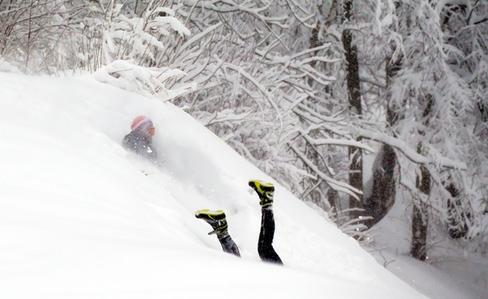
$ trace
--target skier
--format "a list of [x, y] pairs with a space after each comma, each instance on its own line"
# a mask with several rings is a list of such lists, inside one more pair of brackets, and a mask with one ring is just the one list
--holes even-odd
[[[274, 236], [275, 227], [274, 216], [272, 208], [274, 189], [273, 183], [267, 183], [257, 180], [249, 180], [249, 186], [254, 189], [260, 198], [261, 212], [262, 213], [260, 233], [258, 243], [258, 252], [260, 257], [263, 261], [282, 265], [283, 263], [273, 247], [272, 244]], [[225, 214], [222, 210], [211, 211], [208, 209], [203, 209], [195, 212], [196, 218], [202, 219], [212, 226], [213, 231], [208, 234], [216, 234], [219, 241], [224, 251], [225, 252], [240, 256], [238, 247], [228, 233], [228, 227]]]
[[153, 161], [157, 161], [157, 153], [152, 145], [152, 138], [155, 133], [155, 128], [152, 121], [147, 117], [142, 115], [136, 117], [133, 121], [131, 125], [131, 132], [124, 137], [123, 142], [124, 147]]

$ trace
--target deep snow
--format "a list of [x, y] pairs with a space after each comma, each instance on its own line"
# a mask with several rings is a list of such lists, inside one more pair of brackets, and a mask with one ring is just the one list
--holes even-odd
[[[410, 246], [410, 231], [412, 207], [406, 200], [402, 201], [406, 196], [399, 196], [399, 200], [397, 200], [387, 215], [374, 227], [370, 233], [374, 240], [372, 253], [380, 263], [410, 285], [433, 299], [488, 299], [488, 259], [463, 249], [462, 240], [452, 240], [443, 234], [437, 233], [437, 240], [429, 240], [428, 258], [427, 262], [420, 262], [409, 256]], [[430, 223], [430, 230], [439, 230], [438, 224]]]
[[[172, 105], [102, 84], [87, 76], [66, 78], [32, 77], [0, 72], [0, 298], [312, 298], [426, 298], [382, 267], [352, 239], [339, 231], [333, 224], [277, 184], [274, 207], [276, 220], [275, 248], [285, 263], [284, 267], [261, 263], [256, 250], [260, 217], [258, 198], [246, 187], [249, 178], [270, 179], [188, 115]], [[157, 128], [156, 145], [162, 158], [158, 166], [140, 159], [122, 148], [120, 143], [133, 117], [143, 113], [152, 118]], [[193, 211], [201, 208], [221, 208], [227, 212], [230, 232], [243, 254], [240, 259], [222, 252], [215, 236], [207, 236], [210, 226], [194, 218]]]

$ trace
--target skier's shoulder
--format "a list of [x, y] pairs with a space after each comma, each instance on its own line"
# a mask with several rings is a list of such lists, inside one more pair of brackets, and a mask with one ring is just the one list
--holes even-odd
[[128, 146], [132, 147], [136, 145], [141, 145], [147, 143], [147, 139], [142, 136], [140, 136], [133, 131], [124, 136], [123, 141], [122, 143], [126, 146]]
[[135, 137], [133, 133], [131, 132], [124, 136], [124, 138], [122, 140], [122, 145], [125, 147], [131, 147], [133, 144], [135, 140]]

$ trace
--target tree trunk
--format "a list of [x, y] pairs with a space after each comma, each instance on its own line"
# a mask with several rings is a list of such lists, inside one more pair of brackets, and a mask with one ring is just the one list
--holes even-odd
[[[416, 203], [414, 203], [412, 221], [412, 233], [411, 250], [410, 252], [413, 257], [422, 261], [425, 261], [427, 257], [427, 240], [428, 218], [427, 208], [426, 203], [420, 200]], [[429, 195], [430, 193], [430, 189], [431, 179], [430, 174], [426, 167], [422, 165], [420, 168], [421, 173], [420, 178], [418, 175], [416, 184], [418, 189], [424, 194]], [[419, 144], [419, 149], [421, 146]]]
[[[361, 115], [362, 111], [361, 102], [361, 94], [359, 72], [359, 68], [357, 48], [352, 41], [352, 31], [348, 29], [344, 29], [342, 35], [342, 40], [347, 66], [347, 85], [349, 97], [349, 109], [352, 114]], [[362, 163], [362, 150], [350, 146], [349, 151], [350, 166], [349, 167], [349, 184], [359, 190], [363, 190]], [[345, 23], [350, 22], [352, 15], [352, 10], [353, 0], [345, 0], [343, 4], [344, 10]], [[350, 208], [362, 208], [362, 196], [358, 194], [360, 201], [350, 195]]]
[[[313, 202], [317, 203], [321, 207], [327, 206], [335, 208], [337, 212], [340, 207], [339, 199], [340, 200], [338, 192], [331, 188], [324, 182], [318, 185], [317, 188], [320, 192], [311, 192], [310, 196]], [[323, 24], [319, 19], [313, 29], [312, 28], [310, 39], [309, 38], [310, 49], [317, 48], [323, 44], [318, 37], [322, 26], [329, 26], [328, 21], [332, 20], [337, 13], [337, 0], [333, 0], [330, 7], [328, 14], [323, 16], [326, 19]], [[312, 154], [308, 156], [319, 168], [321, 164], [325, 170], [328, 167], [323, 162], [319, 156], [319, 147], [312, 147]], [[323, 12], [323, 4], [321, 3], [316, 7], [319, 12]], [[325, 86], [324, 91], [326, 94], [330, 94], [330, 86]], [[317, 65], [317, 61], [312, 61], [310, 64], [314, 69]], [[317, 51], [312, 54], [314, 55], [318, 55]], [[313, 83], [311, 79], [309, 83]], [[321, 198], [325, 196], [328, 198]]]
[[[395, 152], [391, 146], [383, 144], [379, 152], [373, 165], [373, 184], [371, 194], [365, 201], [365, 213], [373, 218], [367, 221], [366, 225], [370, 227], [377, 223], [383, 218], [394, 203], [396, 194], [396, 186], [394, 172], [397, 162], [397, 158]], [[400, 69], [402, 59], [400, 58], [393, 62], [389, 59], [386, 63], [386, 87], [388, 90], [386, 94], [386, 119], [388, 127], [393, 127], [396, 123], [398, 119], [398, 114], [391, 105], [391, 94], [390, 90], [392, 81]]]
[[472, 221], [472, 215], [469, 208], [468, 210], [463, 204], [460, 190], [451, 181], [445, 188], [449, 193], [452, 198], [449, 198], [447, 203], [448, 211], [448, 230], [449, 236], [453, 239], [457, 239], [466, 237], [468, 235], [469, 229], [468, 223]]
[[369, 227], [371, 227], [383, 218], [394, 203], [396, 192], [396, 186], [394, 174], [396, 163], [396, 155], [392, 147], [387, 145], [383, 145], [376, 159], [373, 174], [373, 183], [371, 195], [369, 197], [365, 202], [364, 208], [367, 215], [373, 217], [365, 223]]
[[340, 201], [339, 195], [337, 191], [331, 188], [329, 188], [327, 192], [327, 199], [331, 207], [335, 208], [336, 212], [340, 210], [342, 210], [342, 208], [340, 205]]
[[26, 49], [26, 53], [25, 66], [26, 70], [28, 70], [30, 57], [31, 44], [32, 24], [32, 11], [34, 2], [31, 0], [30, 3], [29, 11], [28, 28], [27, 42]]
[[488, 122], [488, 103], [478, 102], [477, 105], [480, 115], [481, 121], [484, 122]]
[[[427, 204], [420, 198], [417, 200], [414, 199], [414, 203], [412, 221], [412, 228], [411, 253], [413, 257], [423, 261], [427, 258], [427, 251], [426, 246], [427, 242], [428, 216]], [[417, 175], [416, 182], [416, 186], [418, 190], [428, 196], [430, 195], [431, 187], [431, 176], [426, 166], [422, 165], [420, 167], [420, 175]], [[425, 107], [423, 113], [423, 124], [426, 128], [429, 125], [430, 119], [429, 120], [434, 102], [432, 95], [427, 94], [421, 103], [425, 102]], [[423, 145], [421, 141], [417, 148], [417, 153], [422, 153], [423, 149]], [[425, 132], [419, 130], [419, 135], [424, 136]]]
[[467, 229], [460, 220], [459, 213], [460, 209], [462, 209], [460, 202], [459, 196], [459, 192], [452, 182], [445, 189], [450, 193], [451, 197], [447, 202], [448, 211], [448, 232], [450, 237], [454, 239], [458, 239], [465, 236], [467, 232]]

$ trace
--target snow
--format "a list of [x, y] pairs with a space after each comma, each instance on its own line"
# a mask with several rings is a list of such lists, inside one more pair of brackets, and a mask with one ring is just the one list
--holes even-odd
[[189, 29], [182, 23], [176, 18], [172, 16], [168, 16], [164, 17], [156, 17], [150, 24], [151, 27], [158, 28], [161, 30], [168, 25], [174, 30], [181, 36], [187, 36], [191, 35], [191, 33]]
[[186, 74], [180, 70], [169, 68], [150, 68], [138, 66], [131, 61], [121, 60], [116, 60], [95, 72], [94, 76], [98, 81], [112, 85], [125, 90], [149, 96], [155, 94], [162, 100], [169, 100], [190, 92], [197, 88], [197, 84], [193, 82], [176, 86], [171, 89], [166, 89], [165, 84], [168, 80], [181, 77]]
[[14, 66], [5, 61], [1, 56], [0, 58], [0, 72], [7, 72], [16, 73], [20, 73], [20, 72], [17, 67]]
[[[380, 263], [393, 273], [415, 288], [433, 299], [488, 299], [488, 259], [466, 251], [461, 250], [459, 245], [454, 244], [454, 240], [444, 239], [435, 240], [428, 244], [428, 263], [420, 262], [408, 256], [410, 248], [410, 239], [404, 236], [411, 236], [409, 216], [412, 212], [412, 208], [403, 201], [397, 200], [385, 218], [376, 225], [371, 233], [374, 241], [372, 253]], [[435, 227], [435, 223], [430, 225]]]
[[[249, 178], [270, 179], [188, 115], [173, 105], [103, 84], [88, 76], [55, 78], [0, 73], [0, 189], [0, 298], [319, 298], [426, 298], [382, 267], [352, 239], [341, 232], [318, 212], [307, 206], [277, 184], [274, 207], [276, 220], [275, 248], [286, 265], [281, 267], [261, 262], [256, 251], [260, 217], [258, 198], [246, 187]], [[156, 127], [155, 145], [162, 160], [156, 165], [140, 159], [122, 148], [120, 143], [133, 117], [142, 114], [149, 115]], [[201, 208], [222, 209], [226, 211], [230, 232], [240, 249], [242, 259], [223, 253], [215, 237], [207, 235], [210, 227], [193, 216], [193, 211]]]
[[387, 144], [401, 151], [407, 158], [416, 163], [419, 164], [431, 163], [434, 162], [440, 165], [457, 169], [461, 169], [463, 170], [467, 169], [467, 165], [463, 162], [452, 160], [448, 158], [442, 156], [438, 153], [433, 152], [434, 156], [432, 160], [422, 155], [417, 153], [414, 149], [410, 148], [408, 144], [397, 138], [389, 136], [385, 134], [377, 132], [372, 132], [359, 128], [350, 128], [358, 135], [375, 141], [379, 141], [385, 144]]

